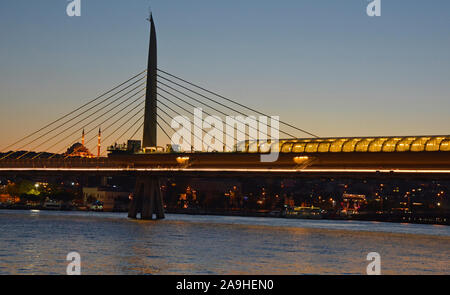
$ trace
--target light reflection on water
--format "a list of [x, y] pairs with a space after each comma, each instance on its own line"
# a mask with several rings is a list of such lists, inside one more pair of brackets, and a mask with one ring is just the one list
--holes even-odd
[[387, 274], [449, 274], [450, 227], [446, 226], [349, 221], [305, 220], [241, 217], [170, 215], [165, 220], [157, 221], [128, 220], [125, 213], [66, 212], [41, 211], [37, 212], [0, 210], [0, 274], [65, 274], [67, 252], [76, 251], [81, 254], [83, 274], [365, 274], [367, 264], [366, 255], [370, 252], [380, 252], [382, 273]]

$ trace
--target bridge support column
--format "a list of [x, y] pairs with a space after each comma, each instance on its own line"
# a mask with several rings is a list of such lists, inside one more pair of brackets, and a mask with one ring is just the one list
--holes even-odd
[[129, 218], [136, 218], [140, 212], [140, 218], [144, 220], [149, 220], [153, 219], [153, 215], [155, 215], [156, 219], [164, 219], [164, 214], [163, 201], [162, 194], [160, 188], [160, 182], [158, 178], [153, 176], [148, 177], [144, 176], [138, 176], [136, 180], [136, 184], [135, 191], [133, 198], [130, 204], [128, 215]]

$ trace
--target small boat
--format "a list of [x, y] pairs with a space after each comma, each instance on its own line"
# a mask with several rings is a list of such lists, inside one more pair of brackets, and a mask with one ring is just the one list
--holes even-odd
[[91, 211], [102, 212], [103, 210], [103, 202], [97, 201], [93, 203], [90, 208]]

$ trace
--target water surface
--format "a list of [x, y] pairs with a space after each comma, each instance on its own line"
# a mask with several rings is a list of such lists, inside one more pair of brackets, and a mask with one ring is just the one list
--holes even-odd
[[71, 251], [80, 252], [82, 262], [82, 274], [365, 274], [367, 265], [366, 257], [369, 252], [378, 252], [381, 256], [382, 274], [449, 274], [450, 236], [450, 227], [446, 226], [353, 221], [301, 220], [270, 218], [214, 216], [167, 215], [166, 219], [158, 221], [129, 220], [125, 213], [26, 211], [0, 210], [0, 274], [65, 274], [67, 265], [66, 256]]

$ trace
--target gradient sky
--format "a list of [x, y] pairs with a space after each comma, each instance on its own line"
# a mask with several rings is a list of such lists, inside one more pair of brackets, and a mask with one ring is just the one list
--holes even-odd
[[80, 105], [146, 67], [149, 29], [146, 19], [151, 5], [157, 28], [159, 67], [268, 113], [321, 136], [356, 136], [450, 134], [450, 0], [382, 0], [382, 17], [369, 18], [366, 14], [367, 0], [288, 0], [278, 1], [256, 0], [237, 1], [183, 0], [82, 0], [82, 16], [69, 18], [66, 14], [67, 0], [30, 1], [26, 0], [1, 0], [0, 6], [0, 148]]

